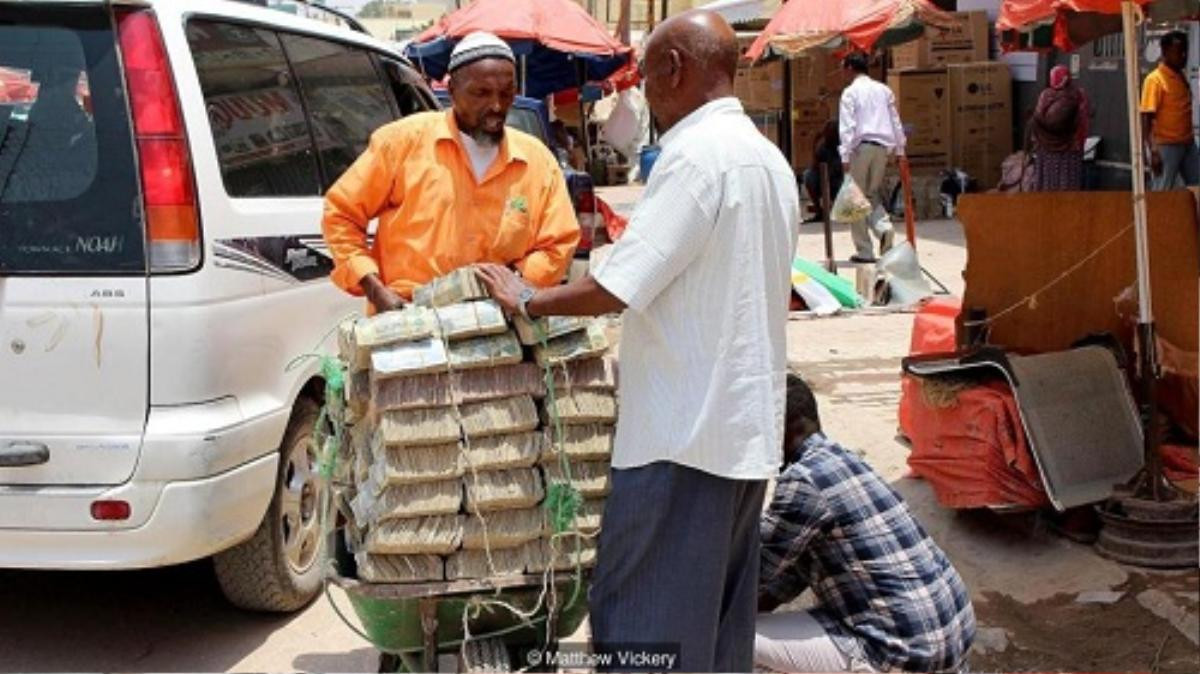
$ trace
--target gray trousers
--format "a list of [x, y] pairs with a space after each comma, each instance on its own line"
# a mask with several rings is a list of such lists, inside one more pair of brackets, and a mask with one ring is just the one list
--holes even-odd
[[592, 634], [598, 653], [631, 646], [677, 650], [679, 657], [674, 669], [689, 672], [750, 672], [753, 666], [760, 552], [759, 524], [767, 482], [725, 479], [674, 463], [658, 462], [635, 469], [614, 469], [598, 545], [598, 559], [589, 596]]
[[890, 246], [894, 235], [891, 221], [884, 207], [883, 183], [889, 157], [888, 150], [884, 147], [867, 143], [863, 143], [853, 150], [850, 162], [850, 174], [856, 183], [870, 201], [873, 208], [872, 213], [864, 220], [851, 224], [851, 232], [857, 255], [866, 258], [874, 258], [871, 234], [871, 230], [880, 238], [881, 246], [880, 254], [885, 253]]
[[1159, 176], [1155, 176], [1153, 182], [1153, 189], [1159, 191], [1175, 189], [1177, 177], [1182, 179], [1185, 186], [1195, 186], [1200, 183], [1200, 151], [1195, 142], [1182, 144], [1162, 144], [1158, 146], [1162, 160], [1163, 170]]

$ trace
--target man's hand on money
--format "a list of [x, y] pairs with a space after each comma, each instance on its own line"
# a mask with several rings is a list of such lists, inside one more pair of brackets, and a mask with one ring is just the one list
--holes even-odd
[[384, 284], [376, 274], [370, 274], [362, 278], [360, 285], [367, 298], [379, 313], [403, 309], [406, 303], [400, 295]]
[[520, 315], [520, 294], [528, 287], [525, 283], [515, 272], [501, 265], [489, 263], [476, 265], [476, 272], [479, 279], [486, 287], [492, 299], [498, 303], [508, 316]]

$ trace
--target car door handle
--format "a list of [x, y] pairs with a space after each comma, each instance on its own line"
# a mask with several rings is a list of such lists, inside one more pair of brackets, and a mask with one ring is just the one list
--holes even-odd
[[47, 463], [50, 458], [49, 447], [43, 443], [29, 442], [11, 442], [6, 445], [0, 446], [0, 468], [13, 467], [33, 466]]

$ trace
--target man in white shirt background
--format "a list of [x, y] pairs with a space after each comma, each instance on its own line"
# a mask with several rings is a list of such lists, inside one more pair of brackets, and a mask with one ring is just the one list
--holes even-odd
[[607, 502], [589, 604], [596, 652], [633, 647], [678, 649], [677, 668], [683, 671], [748, 671], [752, 669], [759, 549], [758, 522], [768, 479], [778, 474], [781, 458], [786, 366], [785, 335], [792, 261], [800, 220], [799, 197], [793, 172], [780, 151], [757, 130], [732, 92], [739, 50], [733, 30], [716, 14], [695, 10], [669, 19], [654, 30], [645, 52], [646, 95], [661, 135], [662, 152], [623, 237], [592, 275], [565, 286], [533, 290], [505, 267], [484, 264], [478, 271], [494, 298], [510, 312], [531, 315], [596, 315], [624, 311], [620, 355], [620, 414], [612, 462], [612, 491]]
[[854, 52], [843, 60], [843, 71], [851, 81], [841, 96], [839, 110], [840, 151], [844, 174], [850, 176], [870, 200], [874, 210], [868, 218], [850, 225], [856, 251], [850, 261], [862, 263], [875, 261], [871, 231], [880, 239], [880, 256], [892, 247], [894, 232], [890, 218], [883, 207], [883, 180], [890, 156], [894, 155], [904, 161], [906, 139], [891, 90], [885, 85], [872, 79], [868, 74], [869, 62], [866, 53]]

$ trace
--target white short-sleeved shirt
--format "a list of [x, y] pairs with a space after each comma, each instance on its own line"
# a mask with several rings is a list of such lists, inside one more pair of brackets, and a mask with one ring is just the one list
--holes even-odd
[[786, 363], [785, 331], [791, 289], [790, 274], [800, 219], [797, 186], [793, 171], [778, 149], [757, 130], [735, 98], [721, 98], [696, 110], [661, 137], [662, 152], [622, 239], [593, 273], [598, 283], [626, 304], [620, 350], [620, 414], [612, 464], [616, 468], [634, 468], [658, 461], [674, 462], [730, 479], [766, 479], [777, 474], [781, 459]]

